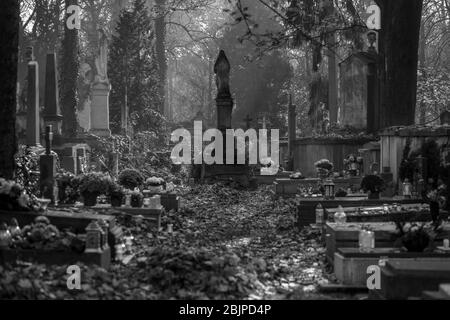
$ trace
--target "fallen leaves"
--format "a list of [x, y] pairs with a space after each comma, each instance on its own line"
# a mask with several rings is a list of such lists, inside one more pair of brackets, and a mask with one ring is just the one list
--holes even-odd
[[[307, 230], [299, 234], [295, 227], [296, 202], [291, 200], [275, 199], [269, 187], [263, 187], [256, 191], [236, 190], [220, 184], [198, 186], [181, 191], [186, 205], [180, 212], [169, 212], [162, 218], [162, 230], [167, 230], [167, 224], [173, 224], [174, 233], [156, 232], [148, 221], [123, 217], [117, 218], [125, 230], [134, 236], [133, 257], [125, 264], [114, 264], [109, 271], [91, 267], [82, 266], [82, 291], [70, 292], [65, 286], [67, 277], [64, 267], [24, 266], [7, 267], [0, 275], [0, 298], [61, 299], [276, 299], [297, 298], [303, 287], [308, 294], [314, 293], [317, 283], [325, 281], [324, 266], [324, 250], [318, 241], [318, 233]], [[38, 281], [33, 285], [32, 280]]]

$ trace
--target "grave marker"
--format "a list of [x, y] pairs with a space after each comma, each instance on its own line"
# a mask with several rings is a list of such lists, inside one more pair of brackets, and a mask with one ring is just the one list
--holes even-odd
[[[27, 114], [27, 145], [31, 147], [36, 146], [40, 146], [40, 132], [39, 97], [39, 66], [37, 61], [31, 60], [28, 63], [28, 94], [27, 101], [28, 105]], [[30, 59], [34, 59], [31, 46], [28, 50], [28, 56]]]

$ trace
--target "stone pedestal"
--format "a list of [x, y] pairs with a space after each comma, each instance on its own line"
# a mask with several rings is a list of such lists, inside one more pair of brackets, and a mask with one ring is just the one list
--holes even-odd
[[46, 199], [51, 199], [53, 204], [55, 201], [55, 195], [54, 190], [56, 182], [55, 180], [56, 172], [56, 167], [57, 159], [55, 155], [49, 154], [51, 155], [40, 155], [40, 186], [41, 196]]
[[111, 131], [109, 125], [109, 94], [111, 90], [111, 85], [108, 83], [95, 83], [92, 87], [91, 119], [91, 126], [90, 133], [102, 137], [111, 137]]

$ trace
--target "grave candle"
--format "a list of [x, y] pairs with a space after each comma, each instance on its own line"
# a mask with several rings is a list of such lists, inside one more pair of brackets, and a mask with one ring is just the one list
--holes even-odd
[[334, 217], [335, 221], [335, 223], [340, 224], [342, 224], [346, 223], [347, 218], [344, 210], [342, 206], [339, 206], [337, 212], [336, 212]]
[[102, 230], [96, 221], [93, 221], [87, 226], [86, 231], [86, 248], [85, 252], [88, 253], [92, 253], [101, 252], [102, 240]]
[[449, 239], [445, 239], [443, 243], [444, 248], [446, 249], [450, 249], [450, 241]]

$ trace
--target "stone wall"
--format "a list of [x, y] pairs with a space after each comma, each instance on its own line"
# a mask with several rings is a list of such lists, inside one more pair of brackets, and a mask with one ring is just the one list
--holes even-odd
[[386, 129], [380, 134], [381, 138], [381, 167], [390, 167], [392, 173], [394, 177], [394, 183], [399, 183], [399, 169], [402, 159], [404, 150], [409, 138], [411, 142], [411, 151], [418, 150], [427, 139], [433, 139], [441, 146], [450, 143], [450, 126], [446, 126], [428, 127], [395, 127]]
[[363, 149], [366, 144], [371, 141], [368, 139], [361, 139], [317, 138], [305, 138], [301, 139], [297, 139], [295, 143], [294, 162], [294, 171], [300, 171], [305, 177], [316, 177], [316, 171], [314, 163], [322, 159], [327, 159], [334, 163], [335, 171], [340, 171], [344, 170], [344, 158], [351, 154], [357, 155], [360, 149]]

